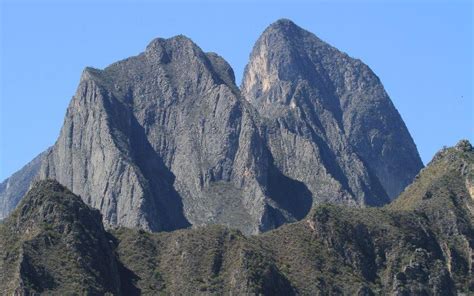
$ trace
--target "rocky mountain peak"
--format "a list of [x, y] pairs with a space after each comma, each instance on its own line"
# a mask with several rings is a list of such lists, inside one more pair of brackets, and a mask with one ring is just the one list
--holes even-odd
[[[246, 68], [241, 89], [244, 97], [253, 104], [262, 116], [277, 122], [291, 131], [317, 143], [322, 138], [332, 151], [343, 150], [335, 154], [348, 153], [353, 162], [360, 162], [362, 166], [367, 166], [367, 175], [379, 181], [386, 195], [393, 199], [407, 186], [422, 166], [416, 147], [401, 117], [385, 91], [379, 79], [368, 66], [322, 41], [313, 34], [298, 27], [287, 20], [281, 20], [267, 27], [255, 45]], [[339, 167], [345, 172], [344, 164], [340, 163], [332, 167]], [[352, 174], [346, 171], [345, 175]], [[379, 196], [385, 195], [379, 192]]]
[[[303, 42], [307, 37], [320, 42], [320, 45], [330, 46], [324, 42], [320, 39], [314, 34], [310, 32], [299, 26], [292, 21], [288, 19], [279, 19], [273, 23], [268, 26], [263, 32], [259, 38], [255, 45], [256, 46], [260, 45], [260, 43], [264, 43], [267, 45], [277, 46], [277, 49], [281, 49], [285, 46], [300, 47], [302, 46], [301, 42]], [[274, 48], [268, 48], [271, 49], [276, 49]]]
[[[261, 216], [264, 210], [264, 187], [257, 182], [252, 164], [260, 150], [253, 152], [249, 145], [260, 140], [248, 111], [242, 105], [239, 92], [235, 84], [233, 71], [226, 61], [216, 54], [204, 52], [189, 39], [181, 35], [168, 39], [154, 39], [142, 54], [115, 63], [102, 70], [87, 70], [85, 76], [93, 78], [91, 82], [81, 83], [67, 113], [66, 120], [56, 147], [48, 157], [41, 173], [41, 178], [55, 178], [82, 196], [87, 203], [101, 210], [107, 225], [124, 225], [152, 230], [170, 230], [212, 222], [232, 225], [247, 232], [258, 232]], [[259, 199], [244, 206], [243, 190], [254, 192], [249, 197]], [[249, 215], [253, 202], [257, 203], [260, 209]], [[248, 180], [244, 180], [244, 169]]]
[[[0, 185], [0, 218], [13, 211], [0, 225], [0, 291], [10, 295], [51, 294], [118, 295], [161, 294], [184, 295], [208, 294], [217, 295], [302, 295], [333, 294], [455, 295], [472, 292], [472, 265], [474, 190], [474, 155], [471, 144], [464, 139], [454, 147], [442, 149], [428, 166], [417, 175], [422, 167], [414, 142], [377, 76], [359, 60], [351, 58], [288, 20], [279, 20], [267, 28], [255, 45], [240, 90], [235, 86], [235, 76], [229, 64], [217, 54], [204, 52], [186, 36], [154, 39], [142, 53], [115, 63], [104, 69], [86, 68], [68, 108], [59, 138], [53, 146]], [[383, 208], [373, 207], [389, 203], [401, 191], [399, 198]]]
[[[313, 34], [303, 29], [287, 19], [281, 19], [267, 27], [254, 45], [249, 62], [244, 73], [244, 78], [242, 82], [242, 89], [243, 93], [254, 93], [260, 91], [264, 93], [270, 92], [268, 96], [269, 101], [274, 102], [278, 102], [278, 104], [290, 105], [289, 95], [286, 91], [285, 82], [295, 81], [299, 80], [303, 77], [308, 77], [313, 74], [307, 68], [308, 56], [304, 49], [308, 39], [319, 46], [330, 46], [323, 42]], [[283, 93], [271, 93], [270, 88], [276, 83], [284, 88]], [[319, 50], [316, 46], [312, 50]], [[260, 84], [260, 88], [255, 87]]]
[[170, 60], [186, 57], [190, 58], [197, 57], [204, 58], [204, 54], [200, 48], [189, 38], [183, 35], [178, 35], [167, 39], [161, 38], [157, 38], [151, 41], [146, 48], [145, 52], [145, 56], [151, 60], [150, 62], [157, 62], [166, 64], [172, 61]]
[[283, 18], [276, 21], [268, 26], [264, 31], [260, 37], [260, 39], [268, 38], [271, 34], [278, 34], [284, 37], [289, 40], [292, 39], [296, 39], [300, 38], [304, 34], [308, 32], [297, 25], [292, 21], [288, 19]]
[[[368, 67], [340, 52], [288, 20], [280, 20], [268, 27], [255, 44], [240, 91], [235, 84], [235, 77], [231, 67], [220, 55], [205, 52], [186, 36], [154, 39], [142, 53], [112, 64], [104, 69], [86, 68], [68, 110], [57, 142], [41, 159], [40, 164], [20, 176], [30, 176], [24, 183], [29, 185], [33, 178], [57, 180], [83, 199], [88, 205], [100, 210], [106, 226], [123, 226], [158, 231], [212, 224], [222, 224], [252, 234], [273, 229], [285, 223], [303, 219], [314, 204], [322, 202], [341, 203], [358, 207], [383, 205], [400, 192], [412, 179], [422, 166], [416, 148], [398, 113], [377, 78]], [[20, 194], [5, 194], [7, 185], [0, 185], [0, 204], [5, 204], [8, 212], [16, 205]]]

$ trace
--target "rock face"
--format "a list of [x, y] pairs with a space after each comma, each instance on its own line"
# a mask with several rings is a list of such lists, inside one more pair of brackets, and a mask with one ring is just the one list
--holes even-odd
[[462, 142], [455, 147], [442, 151], [393, 204], [380, 208], [358, 208], [329, 204], [318, 204], [305, 219], [256, 236], [245, 236], [239, 231], [215, 225], [167, 232], [153, 233], [125, 228], [115, 229], [108, 233], [103, 228], [98, 211], [86, 206], [82, 200], [54, 181], [42, 181], [33, 186], [14, 213], [0, 227], [0, 290], [28, 294], [69, 294], [160, 295], [369, 295], [471, 295], [474, 291], [472, 254], [474, 245], [474, 200], [469, 193], [474, 182], [474, 152], [470, 143]]
[[403, 189], [422, 166], [416, 149], [402, 121], [377, 79], [367, 67], [332, 48], [290, 22], [282, 20], [269, 27], [257, 43], [248, 66], [241, 92], [235, 84], [233, 70], [218, 54], [204, 52], [185, 36], [153, 40], [143, 53], [111, 65], [103, 70], [85, 68], [79, 86], [68, 108], [59, 138], [51, 150], [45, 154], [37, 179], [54, 178], [78, 195], [89, 205], [100, 210], [106, 225], [118, 225], [155, 231], [176, 229], [211, 224], [220, 224], [239, 229], [247, 234], [262, 232], [305, 217], [315, 202], [341, 203], [356, 206], [381, 205]]
[[[225, 61], [215, 54], [206, 54], [187, 37], [179, 36], [167, 40], [155, 39], [143, 54], [114, 64], [104, 70], [85, 69], [78, 90], [69, 107], [59, 139], [47, 157], [40, 173], [40, 178], [54, 178], [78, 194], [89, 204], [101, 210], [108, 224], [142, 228], [155, 231], [182, 228], [190, 224], [196, 225], [218, 223], [241, 229], [247, 233], [254, 233], [277, 226], [284, 222], [303, 218], [310, 208], [311, 196], [303, 184], [285, 177], [274, 168], [259, 128], [257, 116], [240, 95], [234, 83], [233, 71]], [[294, 205], [270, 195], [268, 182], [287, 181], [288, 191], [299, 203]]]
[[44, 157], [48, 152], [49, 149], [36, 157], [30, 162], [21, 169], [5, 180], [0, 184], [0, 220], [4, 219], [17, 205], [21, 199], [25, 194], [33, 181], [38, 174]]
[[[392, 200], [408, 185], [423, 166], [414, 143], [402, 119], [390, 100], [377, 76], [361, 61], [350, 57], [324, 42], [311, 33], [304, 30], [288, 20], [279, 20], [266, 29], [255, 45], [245, 72], [242, 85], [242, 95], [255, 106], [260, 114], [276, 124], [280, 128], [274, 133], [269, 133], [272, 151], [279, 149], [279, 143], [291, 138], [297, 144], [292, 147], [283, 143], [295, 156], [283, 155], [277, 160], [285, 174], [303, 181], [320, 198], [326, 200], [331, 199], [330, 194], [319, 193], [317, 188], [323, 178], [337, 180], [345, 198], [361, 204], [375, 204], [383, 202], [385, 194]], [[301, 163], [305, 164], [309, 171], [302, 172]], [[292, 163], [297, 163], [296, 167], [292, 167]]]

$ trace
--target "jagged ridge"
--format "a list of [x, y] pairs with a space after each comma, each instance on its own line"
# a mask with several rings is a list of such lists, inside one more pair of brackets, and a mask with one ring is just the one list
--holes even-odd
[[[327, 204], [317, 206], [306, 219], [257, 236], [245, 237], [241, 232], [227, 229], [221, 226], [209, 226], [196, 229], [155, 234], [122, 228], [107, 234], [100, 223], [100, 215], [55, 181], [39, 182], [26, 196], [19, 207], [0, 227], [0, 290], [5, 291], [57, 293], [63, 292], [108, 291], [118, 295], [159, 294], [217, 294], [312, 295], [320, 293], [362, 295], [387, 294], [411, 294], [452, 295], [474, 292], [474, 284], [472, 280], [473, 217], [474, 200], [471, 196], [474, 172], [474, 152], [470, 144], [464, 141], [457, 146], [441, 152], [404, 193], [400, 201], [383, 208], [359, 209]], [[81, 269], [74, 273], [56, 266], [75, 266], [78, 261]], [[67, 256], [51, 257], [59, 250], [66, 250]], [[117, 273], [99, 273], [104, 265]], [[81, 285], [74, 285], [78, 278], [89, 278]], [[53, 238], [59, 233], [65, 237], [60, 240]], [[100, 270], [95, 276], [91, 276], [90, 270]], [[27, 248], [34, 243], [35, 249]], [[20, 256], [16, 250], [23, 250]]]
[[158, 231], [212, 224], [220, 224], [239, 229], [247, 234], [263, 232], [304, 218], [315, 204], [329, 202], [361, 207], [385, 204], [411, 181], [421, 166], [416, 148], [401, 119], [376, 76], [361, 62], [348, 57], [287, 20], [281, 20], [267, 28], [255, 45], [246, 73], [241, 92], [236, 85], [233, 71], [226, 61], [214, 53], [205, 53], [186, 36], [153, 40], [142, 54], [113, 64], [103, 70], [86, 68], [68, 109], [57, 143], [41, 158], [42, 164], [22, 179], [13, 195], [0, 191], [0, 199], [9, 212], [33, 179], [55, 179], [82, 197], [87, 204], [100, 210], [107, 227], [116, 225]]

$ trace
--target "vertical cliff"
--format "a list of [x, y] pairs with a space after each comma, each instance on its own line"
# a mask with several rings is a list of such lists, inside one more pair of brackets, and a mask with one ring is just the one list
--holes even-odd
[[[304, 154], [304, 159], [298, 162], [311, 162], [308, 166], [312, 168], [324, 166], [327, 174], [339, 181], [342, 190], [360, 203], [372, 204], [383, 203], [384, 196], [394, 199], [408, 185], [423, 166], [414, 143], [402, 119], [384, 89], [378, 77], [362, 61], [352, 58], [321, 40], [313, 34], [299, 27], [289, 20], [282, 19], [274, 23], [267, 28], [255, 44], [245, 71], [242, 86], [242, 95], [255, 106], [260, 114], [274, 122], [284, 130], [270, 135], [271, 143], [292, 140], [300, 141], [298, 147], [290, 147], [295, 154]], [[281, 161], [286, 173], [304, 178], [291, 164], [287, 153]], [[314, 188], [319, 180], [306, 178], [305, 183]], [[316, 160], [308, 160], [307, 154], [311, 155]], [[300, 143], [304, 138], [306, 144]]]

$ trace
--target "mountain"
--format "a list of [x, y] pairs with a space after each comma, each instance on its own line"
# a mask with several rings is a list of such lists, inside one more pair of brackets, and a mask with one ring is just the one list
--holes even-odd
[[[290, 137], [304, 143], [290, 148], [294, 156], [290, 157], [286, 154], [277, 160], [285, 175], [296, 176], [311, 188], [319, 186], [318, 167], [324, 166], [329, 174], [338, 179], [349, 198], [365, 204], [380, 204], [385, 194], [392, 200], [401, 193], [423, 166], [415, 145], [402, 119], [384, 89], [379, 79], [368, 66], [327, 44], [311, 33], [299, 27], [289, 20], [282, 19], [274, 23], [267, 28], [255, 44], [245, 71], [242, 86], [242, 94], [258, 111], [262, 116], [267, 118], [279, 127], [277, 131], [269, 134], [271, 150], [278, 150], [281, 142]], [[307, 166], [307, 171], [301, 172], [301, 162]], [[314, 160], [307, 156], [308, 152], [313, 155]], [[366, 187], [372, 186], [372, 192]], [[306, 146], [311, 146], [310, 152]]]
[[400, 196], [397, 200], [387, 206], [390, 210], [405, 211], [413, 211], [422, 215], [432, 232], [436, 236], [449, 272], [459, 287], [469, 287], [471, 294], [474, 290], [474, 279], [473, 275], [474, 263], [473, 249], [474, 245], [474, 150], [471, 144], [466, 140], [462, 140], [455, 147], [445, 148], [438, 152], [428, 166]]
[[141, 230], [122, 228], [105, 231], [98, 211], [84, 204], [82, 200], [55, 181], [40, 181], [30, 190], [17, 208], [0, 227], [0, 290], [30, 293], [60, 294], [77, 293], [127, 295], [149, 294], [206, 295], [340, 295], [448, 295], [469, 294], [474, 292], [472, 252], [474, 245], [474, 150], [468, 141], [461, 141], [457, 146], [441, 151], [394, 203], [380, 208], [357, 208], [331, 204], [318, 204], [305, 219], [256, 236], [244, 236], [242, 232], [215, 225], [167, 232], [151, 233]]
[[102, 295], [107, 292], [116, 293], [120, 283], [118, 275], [118, 266], [109, 243], [109, 236], [105, 231], [101, 221], [100, 213], [84, 204], [81, 199], [73, 194], [55, 181], [41, 181], [33, 186], [24, 197], [14, 212], [0, 226], [0, 289], [4, 295], [34, 295], [55, 290], [55, 294], [75, 294]]
[[[246, 234], [255, 234], [273, 229], [283, 224], [303, 219], [314, 205], [323, 202], [339, 203], [359, 207], [384, 205], [407, 186], [422, 166], [415, 146], [404, 124], [378, 79], [368, 67], [331, 47], [289, 21], [281, 20], [267, 28], [254, 47], [241, 90], [236, 86], [233, 70], [225, 60], [216, 54], [204, 52], [188, 38], [183, 36], [153, 40], [141, 54], [113, 64], [103, 70], [85, 68], [76, 92], [69, 105], [58, 140], [45, 154], [35, 177], [15, 181], [15, 196], [21, 196], [33, 179], [55, 179], [102, 213], [106, 226], [121, 226], [156, 231], [169, 231], [186, 227], [219, 224], [239, 229]], [[7, 212], [12, 210], [17, 200], [8, 197], [0, 190], [1, 204], [8, 200]]]
[[[254, 233], [280, 225], [283, 221], [300, 219], [310, 210], [311, 198], [304, 185], [284, 177], [274, 168], [260, 131], [257, 116], [241, 97], [235, 85], [232, 68], [217, 54], [206, 54], [187, 37], [179, 36], [169, 39], [157, 39], [151, 42], [144, 53], [112, 65], [103, 70], [85, 69], [79, 87], [69, 107], [58, 141], [48, 155], [40, 172], [40, 178], [54, 178], [79, 195], [90, 205], [101, 210], [107, 224], [141, 228], [154, 231], [183, 228], [191, 224], [196, 226], [209, 223], [218, 223], [241, 229], [247, 233]], [[290, 206], [269, 196], [267, 186], [270, 174], [287, 182], [289, 192], [302, 201], [293, 212]]]
[[17, 172], [5, 180], [0, 184], [0, 220], [4, 219], [17, 205], [21, 199], [25, 194], [29, 188], [30, 184], [33, 182], [39, 171], [44, 157], [48, 152], [48, 150], [37, 156], [31, 161]]
[[395, 202], [381, 208], [358, 209], [329, 204], [316, 207], [305, 221], [283, 226], [278, 229], [262, 235], [262, 240], [266, 242], [282, 268], [288, 266], [287, 279], [304, 295], [313, 295], [323, 291], [329, 294], [388, 295], [469, 295], [474, 292], [473, 270], [474, 226], [474, 150], [468, 141], [461, 141], [457, 146], [442, 151], [434, 159], [417, 177]]

